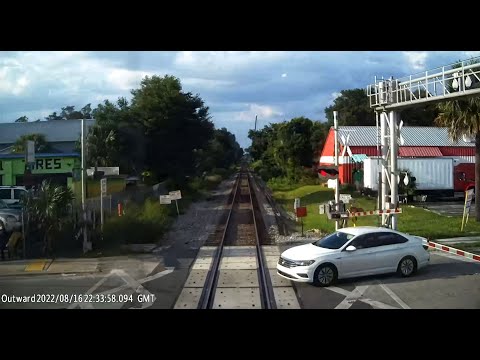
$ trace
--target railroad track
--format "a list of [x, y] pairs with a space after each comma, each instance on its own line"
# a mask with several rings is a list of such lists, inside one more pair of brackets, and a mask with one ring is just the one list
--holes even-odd
[[259, 308], [268, 309], [276, 307], [265, 259], [262, 249], [261, 238], [257, 224], [255, 209], [252, 193], [250, 175], [246, 170], [242, 169], [237, 178], [229, 200], [227, 210], [223, 215], [220, 223], [216, 231], [206, 244], [214, 250], [212, 260], [198, 304], [198, 308], [202, 309], [215, 308]]

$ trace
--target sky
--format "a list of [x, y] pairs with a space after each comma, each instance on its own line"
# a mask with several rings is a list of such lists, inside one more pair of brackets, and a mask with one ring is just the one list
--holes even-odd
[[480, 51], [382, 51], [305, 52], [295, 51], [239, 51], [207, 52], [176, 51], [148, 52], [131, 51], [105, 52], [37, 52], [0, 52], [0, 122], [11, 122], [25, 114], [32, 121], [46, 116], [68, 105], [74, 105], [78, 111], [89, 102], [93, 107], [107, 99], [114, 100], [122, 96], [131, 98], [130, 90], [138, 87], [140, 80], [147, 75], [173, 75], [180, 79], [184, 90], [200, 95], [210, 109], [212, 120], [217, 128], [225, 127], [234, 134], [242, 147], [249, 147], [248, 130], [253, 128], [257, 114], [259, 127], [301, 116], [320, 121], [325, 121], [324, 109], [331, 104], [341, 90], [366, 87], [374, 81], [374, 76], [398, 78], [480, 55]]

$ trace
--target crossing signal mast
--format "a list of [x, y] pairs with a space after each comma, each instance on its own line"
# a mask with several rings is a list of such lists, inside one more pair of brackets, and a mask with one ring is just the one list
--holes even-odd
[[[399, 118], [399, 110], [409, 107], [418, 106], [428, 103], [438, 102], [480, 95], [480, 56], [466, 61], [457, 62], [452, 64], [399, 79], [384, 79], [378, 80], [375, 76], [375, 82], [367, 87], [367, 93], [371, 108], [375, 109], [377, 120], [377, 132], [380, 124], [381, 164], [381, 177], [379, 187], [380, 205], [382, 209], [395, 209], [398, 202], [398, 181], [399, 173], [397, 165], [398, 144], [403, 142], [400, 133], [402, 123]], [[392, 215], [391, 228], [397, 230], [397, 215]], [[382, 216], [382, 225], [386, 225], [387, 216]]]

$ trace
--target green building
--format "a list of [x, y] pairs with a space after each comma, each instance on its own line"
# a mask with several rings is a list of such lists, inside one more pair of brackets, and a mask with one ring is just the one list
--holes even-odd
[[0, 185], [8, 186], [15, 185], [20, 186], [40, 184], [45, 178], [56, 184], [67, 186], [74, 190], [74, 175], [80, 174], [81, 164], [80, 154], [76, 153], [39, 153], [35, 155], [35, 162], [31, 170], [31, 175], [26, 175], [25, 154], [0, 154]]

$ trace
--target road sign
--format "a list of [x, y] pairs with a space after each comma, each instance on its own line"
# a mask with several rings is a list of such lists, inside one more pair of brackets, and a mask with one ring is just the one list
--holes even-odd
[[101, 196], [106, 196], [107, 192], [107, 178], [103, 178], [100, 180], [101, 190]]
[[182, 197], [182, 192], [179, 190], [175, 190], [177, 191], [171, 191], [167, 194], [170, 196], [170, 199], [175, 200], [180, 200]]
[[349, 203], [352, 198], [353, 197], [349, 194], [340, 194], [339, 196], [339, 200], [343, 202], [344, 203]]
[[330, 179], [338, 178], [339, 173], [338, 166], [330, 165], [321, 165], [322, 166], [319, 166], [317, 172], [323, 177]]
[[171, 204], [171, 200], [172, 200], [170, 196], [171, 195], [160, 195], [159, 200], [160, 198], [160, 204]]
[[296, 216], [299, 217], [306, 217], [307, 215], [307, 208], [305, 207], [300, 207], [296, 208]]

